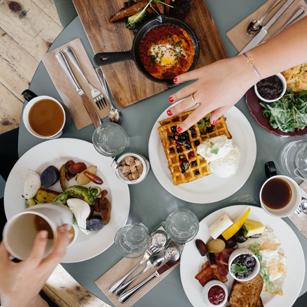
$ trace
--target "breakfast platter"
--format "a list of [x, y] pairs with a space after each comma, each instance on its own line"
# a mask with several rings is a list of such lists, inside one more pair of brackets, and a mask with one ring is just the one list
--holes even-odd
[[[208, 295], [206, 285], [212, 274], [216, 280], [221, 281], [225, 286], [225, 293], [228, 293], [228, 298], [234, 306], [246, 305], [275, 307], [282, 306], [290, 306], [294, 303], [300, 292], [304, 281], [305, 273], [305, 260], [301, 244], [292, 229], [281, 219], [267, 214], [260, 208], [244, 205], [235, 205], [218, 210], [207, 216], [200, 223], [200, 230], [194, 239], [204, 241], [209, 251], [209, 255], [205, 253], [200, 254], [201, 249], [197, 248], [195, 240], [191, 241], [185, 245], [181, 258], [180, 269], [181, 280], [185, 293], [193, 306], [214, 306], [209, 302], [205, 303]], [[249, 264], [259, 274], [248, 281], [248, 277], [254, 271], [243, 270], [241, 265], [235, 262], [244, 252], [251, 256], [256, 255], [256, 263], [249, 259]], [[229, 226], [228, 220], [235, 221], [237, 232], [244, 224], [247, 230], [243, 234], [239, 233], [234, 236], [234, 227], [226, 233], [222, 231]], [[218, 246], [210, 246], [210, 242], [220, 241], [224, 244], [221, 249], [215, 250]], [[251, 282], [251, 289], [247, 286]], [[229, 242], [230, 237], [234, 242]], [[258, 260], [260, 264], [260, 270], [258, 266]], [[248, 253], [245, 248], [250, 249]], [[256, 290], [258, 286], [260, 291]], [[236, 279], [235, 283], [233, 275]]]
[[[242, 187], [248, 178], [253, 169], [256, 157], [256, 142], [254, 132], [248, 121], [245, 117], [237, 108], [234, 107], [225, 114], [225, 118], [220, 119], [217, 125], [209, 132], [205, 132], [201, 135], [202, 128], [198, 125], [188, 132], [187, 140], [182, 140], [184, 146], [170, 146], [168, 142], [171, 138], [177, 136], [166, 135], [176, 124], [181, 118], [175, 118], [169, 119], [165, 112], [160, 115], [153, 127], [149, 140], [149, 156], [152, 169], [159, 183], [169, 192], [175, 196], [188, 202], [195, 203], [209, 203], [219, 201], [230, 196]], [[210, 168], [206, 163], [204, 159], [197, 153], [198, 147], [205, 140], [224, 135], [231, 137], [236, 147], [240, 154], [234, 154], [240, 156], [237, 167], [232, 161], [220, 164], [212, 162]], [[217, 141], [225, 142], [225, 148], [231, 147], [225, 136], [224, 139], [220, 138]], [[216, 174], [210, 174], [210, 170], [215, 165]], [[233, 174], [233, 167], [241, 170]], [[206, 120], [204, 119], [201, 125], [206, 125]], [[220, 148], [220, 154], [224, 151]], [[231, 177], [227, 178], [228, 172]], [[177, 143], [181, 143], [180, 139]], [[184, 155], [182, 159], [179, 158]]]
[[38, 206], [42, 203], [55, 203], [68, 206], [73, 213], [76, 222], [72, 236], [77, 236], [73, 245], [69, 247], [63, 261], [68, 263], [83, 261], [94, 257], [101, 253], [113, 244], [116, 231], [126, 223], [130, 207], [129, 187], [117, 177], [112, 166], [112, 159], [104, 157], [96, 152], [92, 144], [82, 140], [61, 138], [63, 139], [50, 140], [33, 147], [20, 158], [13, 168], [7, 180], [4, 198], [5, 213], [8, 219], [30, 207]]

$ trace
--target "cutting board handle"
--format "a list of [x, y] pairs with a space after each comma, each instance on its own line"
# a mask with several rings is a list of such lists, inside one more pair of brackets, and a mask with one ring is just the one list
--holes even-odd
[[131, 51], [126, 51], [124, 52], [105, 52], [97, 53], [94, 57], [94, 61], [96, 65], [100, 66], [110, 64], [117, 62], [128, 60], [133, 60], [133, 57]]

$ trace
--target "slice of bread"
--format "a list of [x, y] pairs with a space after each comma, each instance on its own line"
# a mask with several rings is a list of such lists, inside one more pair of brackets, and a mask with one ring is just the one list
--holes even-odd
[[260, 295], [263, 287], [263, 281], [262, 277], [258, 274], [255, 278], [250, 281], [246, 282], [240, 282], [234, 281], [229, 299], [229, 305], [232, 307], [262, 307], [263, 305]]

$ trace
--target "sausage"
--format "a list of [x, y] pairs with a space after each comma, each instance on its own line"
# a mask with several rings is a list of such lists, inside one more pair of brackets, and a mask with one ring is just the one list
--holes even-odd
[[115, 22], [120, 21], [135, 14], [139, 12], [144, 8], [147, 3], [147, 0], [142, 0], [126, 8], [124, 8], [120, 9], [117, 13], [110, 17], [110, 22]]

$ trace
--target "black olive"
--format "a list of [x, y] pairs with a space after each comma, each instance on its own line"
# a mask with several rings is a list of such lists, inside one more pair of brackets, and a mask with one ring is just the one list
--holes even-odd
[[200, 143], [200, 141], [196, 140], [194, 143], [195, 146], [198, 146]]
[[43, 171], [40, 177], [42, 187], [47, 188], [48, 188], [55, 184], [59, 179], [60, 174], [59, 173], [58, 169], [54, 166], [49, 166]]
[[247, 268], [254, 269], [254, 268], [256, 265], [256, 261], [254, 257], [252, 256], [248, 256], [244, 259], [244, 263], [243, 263]]
[[210, 126], [206, 128], [206, 133], [210, 133], [214, 130], [214, 126]]
[[237, 242], [234, 238], [230, 238], [230, 239], [225, 241], [227, 249], [228, 248], [235, 248], [237, 246]]
[[172, 126], [171, 129], [171, 130], [173, 133], [177, 133], [177, 127], [176, 126]]
[[241, 243], [245, 242], [248, 239], [244, 236], [244, 232], [242, 227], [234, 236], [234, 240], [235, 238], [236, 242]]

